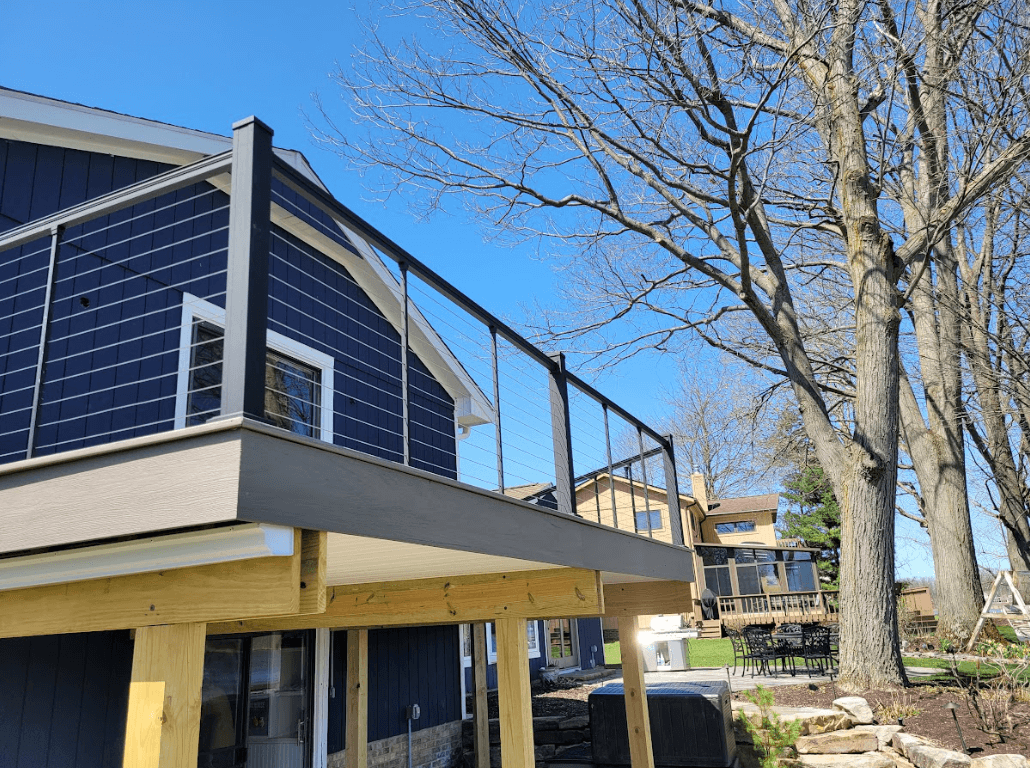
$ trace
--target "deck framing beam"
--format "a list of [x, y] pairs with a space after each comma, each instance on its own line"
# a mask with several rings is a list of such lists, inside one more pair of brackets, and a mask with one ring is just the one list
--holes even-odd
[[[296, 529], [294, 553], [288, 556], [263, 557], [237, 561], [18, 589], [0, 592], [0, 638], [128, 629], [163, 624], [205, 623], [258, 616], [296, 615], [301, 609], [301, 578], [304, 535]], [[308, 598], [309, 603], [317, 610], [317, 598]]]
[[329, 587], [325, 613], [303, 616], [248, 620], [214, 624], [208, 630], [213, 634], [319, 628], [340, 629], [344, 628], [473, 623], [513, 617], [532, 619], [559, 616], [599, 616], [605, 610], [599, 572], [572, 568], [557, 568], [537, 571], [524, 571]]

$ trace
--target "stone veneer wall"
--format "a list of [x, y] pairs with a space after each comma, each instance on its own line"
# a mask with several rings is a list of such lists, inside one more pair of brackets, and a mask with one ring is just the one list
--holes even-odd
[[[454, 768], [459, 765], [462, 755], [462, 721], [455, 721], [441, 725], [412, 732], [412, 768]], [[407, 733], [368, 743], [368, 768], [407, 768], [408, 761], [407, 742]], [[328, 755], [328, 768], [344, 768], [346, 749]]]

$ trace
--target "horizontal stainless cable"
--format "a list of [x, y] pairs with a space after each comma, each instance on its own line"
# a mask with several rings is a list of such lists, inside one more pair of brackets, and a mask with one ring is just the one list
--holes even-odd
[[176, 168], [125, 188], [118, 190], [10, 230], [0, 235], [0, 251], [38, 239], [58, 226], [71, 227], [194, 184], [229, 170], [231, 163], [231, 150], [201, 160], [193, 164]]
[[[72, 239], [77, 240], [98, 235], [118, 227], [123, 226], [127, 223], [132, 223], [144, 218], [156, 216], [179, 207], [194, 203], [199, 200], [210, 197], [221, 191], [213, 187], [207, 190], [198, 193], [188, 198], [170, 201], [166, 204], [148, 211], [142, 211], [130, 218], [120, 218], [113, 214], [114, 221], [109, 221], [103, 225], [75, 235]], [[218, 208], [196, 214], [186, 221], [192, 220], [209, 214]], [[101, 217], [76, 225], [82, 227], [96, 222]], [[163, 229], [167, 225], [161, 225]], [[172, 224], [181, 223], [177, 221]]]
[[393, 241], [327, 193], [317, 187], [277, 157], [274, 162], [274, 174], [284, 183], [320, 208], [397, 263], [408, 262], [412, 273], [454, 302], [485, 325], [496, 327], [500, 335], [532, 357], [549, 370], [555, 365], [545, 354], [504, 323], [457, 289]]
[[[126, 265], [133, 261], [147, 257], [168, 249], [173, 248], [223, 232], [228, 232], [228, 225], [207, 232], [194, 235], [190, 237], [158, 246], [147, 251], [129, 255], [119, 260], [105, 259], [105, 263], [79, 273], [65, 276], [57, 280], [57, 285], [72, 280], [80, 280], [89, 275], [111, 269], [119, 268], [129, 271], [134, 271]], [[161, 271], [227, 250], [227, 245], [220, 245], [201, 255], [151, 268], [149, 272]], [[67, 265], [74, 260], [84, 258], [104, 258], [101, 254], [110, 248], [107, 246], [86, 252], [82, 252], [62, 258], [62, 264]], [[146, 277], [148, 272], [136, 272], [127, 279], [141, 276]], [[107, 287], [107, 284], [96, 287]]]
[[[229, 209], [227, 204], [198, 213], [194, 213], [187, 217], [158, 225], [136, 232], [132, 232], [121, 239], [93, 247], [85, 245], [82, 241], [92, 238], [98, 238], [101, 234], [120, 227], [131, 226], [139, 221], [156, 216], [156, 212], [142, 213], [130, 218], [93, 230], [84, 231], [69, 238], [67, 242], [78, 249], [80, 253], [75, 255], [87, 255], [111, 248], [118, 247], [142, 238], [153, 236], [171, 229], [185, 226], [205, 217], [213, 216]], [[190, 198], [168, 206], [168, 210], [195, 202], [196, 198]], [[203, 234], [215, 230], [205, 230]]]
[[[177, 332], [179, 325], [173, 327], [164, 327], [151, 332], [139, 335], [126, 340], [119, 340], [111, 343], [86, 349], [58, 357], [47, 358], [50, 363], [66, 361], [80, 357], [92, 355], [97, 352], [120, 347], [126, 344]], [[58, 340], [63, 341], [79, 336], [120, 326], [127, 323], [134, 322], [158, 315], [179, 311], [181, 314], [181, 307], [172, 306], [167, 308], [157, 309], [138, 315], [133, 316], [62, 337]], [[164, 350], [161, 354], [168, 354], [178, 351], [178, 345], [174, 348]], [[224, 293], [212, 294], [209, 298], [216, 298]]]

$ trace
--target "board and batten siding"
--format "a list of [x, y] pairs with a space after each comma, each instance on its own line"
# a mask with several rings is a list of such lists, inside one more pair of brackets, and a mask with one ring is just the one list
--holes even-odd
[[119, 768], [122, 763], [133, 646], [128, 631], [8, 639], [0, 640], [0, 766], [8, 768]]
[[[457, 626], [450, 625], [369, 630], [369, 682], [368, 737], [370, 743], [407, 732], [406, 707], [417, 703], [421, 710], [420, 719], [412, 723], [413, 732], [462, 719], [460, 677], [459, 634]], [[328, 711], [328, 754], [345, 749], [346, 717], [346, 631], [332, 632], [330, 696]]]
[[[38, 456], [173, 429], [182, 297], [185, 291], [224, 308], [228, 197], [204, 182], [73, 228], [65, 232], [52, 303], [52, 341], [48, 347], [36, 443]], [[391, 460], [402, 460], [400, 341], [399, 334], [342, 265], [278, 228], [273, 226], [268, 328], [334, 357], [334, 443]], [[168, 166], [107, 155], [0, 140], [0, 232], [165, 171]], [[49, 255], [49, 238], [0, 253], [0, 408], [5, 420], [0, 439], [0, 463], [24, 459]], [[410, 354], [411, 465], [452, 478], [456, 476], [454, 402], [414, 353]], [[354, 252], [342, 233], [333, 231], [332, 221], [276, 181], [273, 198], [288, 211]]]

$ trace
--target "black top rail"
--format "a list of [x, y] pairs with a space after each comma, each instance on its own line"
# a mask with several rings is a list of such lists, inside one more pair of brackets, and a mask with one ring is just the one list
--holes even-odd
[[[286, 185], [319, 207], [323, 212], [344, 224], [394, 261], [403, 265], [421, 279], [552, 373], [558, 373], [558, 365], [551, 357], [420, 261], [405, 249], [276, 156], [274, 160], [274, 173]], [[662, 435], [574, 374], [566, 372], [567, 381], [599, 404], [605, 406], [650, 436], [666, 449], [672, 446], [668, 436]]]

